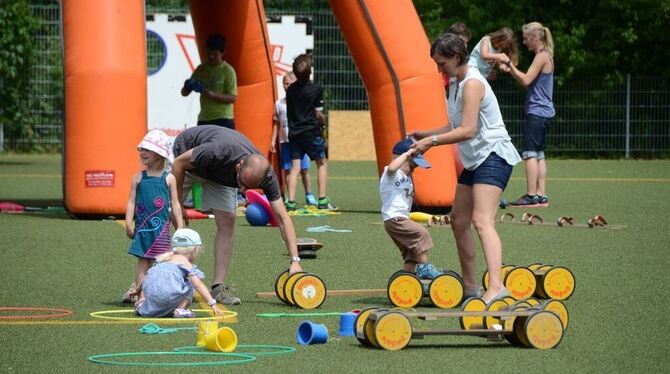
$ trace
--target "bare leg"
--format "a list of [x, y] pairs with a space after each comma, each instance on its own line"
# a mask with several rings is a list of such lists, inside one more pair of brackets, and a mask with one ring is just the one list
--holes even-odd
[[471, 227], [473, 203], [472, 188], [473, 187], [461, 184], [457, 184], [456, 195], [451, 215], [451, 226], [455, 237], [464, 285], [466, 289], [473, 289], [478, 287], [475, 277], [475, 253], [476, 245]]
[[527, 194], [531, 196], [537, 195], [538, 179], [538, 162], [537, 158], [529, 158], [525, 160], [525, 167], [527, 186]]
[[303, 169], [305, 170], [301, 170], [301, 176], [302, 182], [304, 189], [305, 194], [310, 193], [311, 193], [311, 183], [309, 173], [309, 169]]
[[179, 304], [176, 309], [182, 309], [187, 308], [190, 304], [190, 300], [185, 298]]
[[150, 268], [153, 261], [148, 259], [142, 258], [138, 258], [136, 266], [136, 276], [135, 281], [136, 295], [140, 296], [139, 295], [140, 291], [142, 288], [142, 284], [148, 270]]
[[236, 214], [235, 212], [226, 212], [218, 210], [214, 210], [215, 221], [217, 229], [214, 244], [214, 250], [215, 266], [214, 271], [213, 284], [224, 284], [227, 276], [228, 269], [232, 259], [233, 247], [233, 238]]
[[538, 195], [546, 196], [546, 186], [547, 166], [545, 158], [540, 160], [538, 160], [538, 167], [537, 190]]
[[484, 254], [485, 259], [489, 276], [489, 285], [486, 292], [483, 296], [484, 301], [489, 301], [501, 291], [504, 289], [501, 277], [502, 255], [502, 244], [495, 227], [495, 215], [498, 207], [498, 203], [502, 190], [496, 186], [485, 184], [475, 184], [473, 187], [473, 198], [474, 204], [472, 220], [474, 226], [478, 234]]
[[282, 187], [283, 185], [282, 195], [286, 198], [288, 198], [288, 193], [289, 191], [287, 183], [287, 170], [283, 169], [280, 170], [281, 177]]
[[289, 173], [287, 183], [288, 181], [288, 195], [289, 201], [295, 201], [295, 197], [297, 185], [297, 177], [300, 170], [300, 159], [293, 159], [291, 164], [291, 168]]
[[318, 171], [317, 181], [318, 187], [318, 197], [323, 198], [327, 197], [327, 180], [328, 176], [327, 167], [327, 162], [326, 158], [316, 160]]

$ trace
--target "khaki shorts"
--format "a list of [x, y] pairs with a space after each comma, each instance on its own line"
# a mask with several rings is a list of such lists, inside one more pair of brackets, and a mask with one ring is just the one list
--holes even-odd
[[195, 183], [198, 182], [202, 185], [202, 210], [208, 210], [212, 209], [227, 212], [236, 212], [237, 204], [237, 188], [225, 186], [209, 181], [187, 172], [185, 176], [182, 192], [182, 198], [185, 199], [191, 191]]
[[407, 218], [401, 217], [397, 217], [384, 221], [384, 226], [387, 233], [391, 238], [399, 249], [405, 262], [410, 261], [417, 262], [416, 260], [419, 256], [433, 247], [432, 239], [425, 226], [419, 224]]

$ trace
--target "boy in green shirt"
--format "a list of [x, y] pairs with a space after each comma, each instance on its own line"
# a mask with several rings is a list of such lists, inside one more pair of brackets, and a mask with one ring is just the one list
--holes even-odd
[[213, 34], [208, 37], [206, 42], [207, 54], [207, 60], [196, 68], [190, 79], [186, 80], [181, 90], [182, 96], [187, 96], [193, 91], [200, 93], [200, 109], [197, 125], [209, 124], [227, 127], [231, 129], [235, 128], [233, 117], [233, 107], [237, 94], [237, 83], [235, 69], [224, 60], [224, 56], [227, 44], [226, 38], [220, 34]]

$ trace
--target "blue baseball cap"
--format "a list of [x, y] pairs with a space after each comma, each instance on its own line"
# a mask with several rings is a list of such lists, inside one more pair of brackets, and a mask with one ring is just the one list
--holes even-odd
[[[414, 140], [410, 138], [406, 138], [396, 143], [393, 148], [392, 153], [399, 155], [403, 154], [409, 150], [411, 145], [414, 144]], [[422, 168], [427, 168], [425, 169], [431, 168], [430, 163], [424, 158], [422, 154], [417, 154], [415, 153], [412, 158], [413, 162], [418, 166]]]

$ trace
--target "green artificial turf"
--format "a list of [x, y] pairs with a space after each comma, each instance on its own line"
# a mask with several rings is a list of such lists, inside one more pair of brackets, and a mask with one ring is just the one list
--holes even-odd
[[[413, 341], [399, 353], [362, 347], [356, 339], [337, 337], [339, 319], [335, 316], [295, 318], [257, 318], [256, 313], [301, 313], [273, 298], [256, 298], [256, 292], [272, 291], [276, 277], [287, 268], [288, 260], [278, 229], [249, 226], [243, 218], [237, 220], [234, 258], [229, 277], [243, 303], [233, 308], [238, 314], [238, 322], [230, 325], [236, 331], [240, 344], [271, 344], [297, 347], [294, 354], [260, 357], [253, 363], [234, 366], [198, 368], [198, 372], [244, 371], [272, 373], [325, 372], [389, 372], [416, 373], [441, 372], [662, 372], [670, 366], [667, 312], [670, 308], [668, 264], [670, 169], [669, 161], [549, 160], [548, 190], [551, 207], [532, 210], [549, 222], [568, 215], [582, 222], [599, 213], [613, 225], [626, 225], [623, 229], [560, 228], [555, 226], [498, 225], [505, 263], [524, 265], [539, 262], [568, 267], [576, 276], [576, 292], [566, 303], [571, 323], [558, 348], [546, 351], [516, 348], [505, 342], [490, 342], [480, 337], [432, 336]], [[142, 324], [102, 324], [89, 316], [90, 312], [128, 307], [117, 302], [133, 279], [134, 259], [126, 253], [129, 242], [121, 225], [114, 221], [74, 220], [60, 213], [0, 214], [0, 273], [3, 281], [0, 290], [0, 306], [65, 308], [75, 312], [60, 324], [47, 324], [48, 319], [11, 325], [0, 319], [0, 372], [30, 373], [67, 372], [159, 372], [167, 369], [118, 367], [89, 363], [86, 357], [104, 353], [170, 350], [196, 344], [195, 333], [185, 331], [162, 335], [143, 335], [137, 331]], [[330, 162], [329, 194], [343, 214], [323, 217], [293, 217], [298, 237], [314, 237], [324, 244], [316, 259], [304, 261], [304, 269], [321, 277], [329, 289], [385, 288], [389, 276], [401, 266], [399, 253], [381, 226], [376, 165], [372, 162]], [[1, 155], [0, 160], [0, 199], [45, 207], [61, 202], [60, 157]], [[435, 243], [430, 259], [437, 265], [459, 271], [453, 236], [449, 227], [431, 227], [430, 231]], [[342, 312], [369, 306], [391, 307], [385, 296], [330, 297], [317, 311]], [[300, 346], [295, 342], [296, 327], [303, 318], [327, 325], [331, 340], [324, 345]], [[203, 235], [206, 250], [197, 263], [208, 277], [212, 276], [214, 221], [198, 220], [190, 224]], [[504, 196], [511, 201], [524, 193], [523, 167], [519, 164]], [[432, 321], [413, 321], [417, 327], [457, 327], [456, 319]], [[352, 233], [307, 233], [306, 228], [325, 225]], [[481, 250], [477, 254], [478, 273], [485, 271]], [[438, 311], [427, 304], [421, 304], [420, 311]], [[524, 209], [508, 210], [520, 217]], [[0, 310], [0, 316], [13, 315]]]

